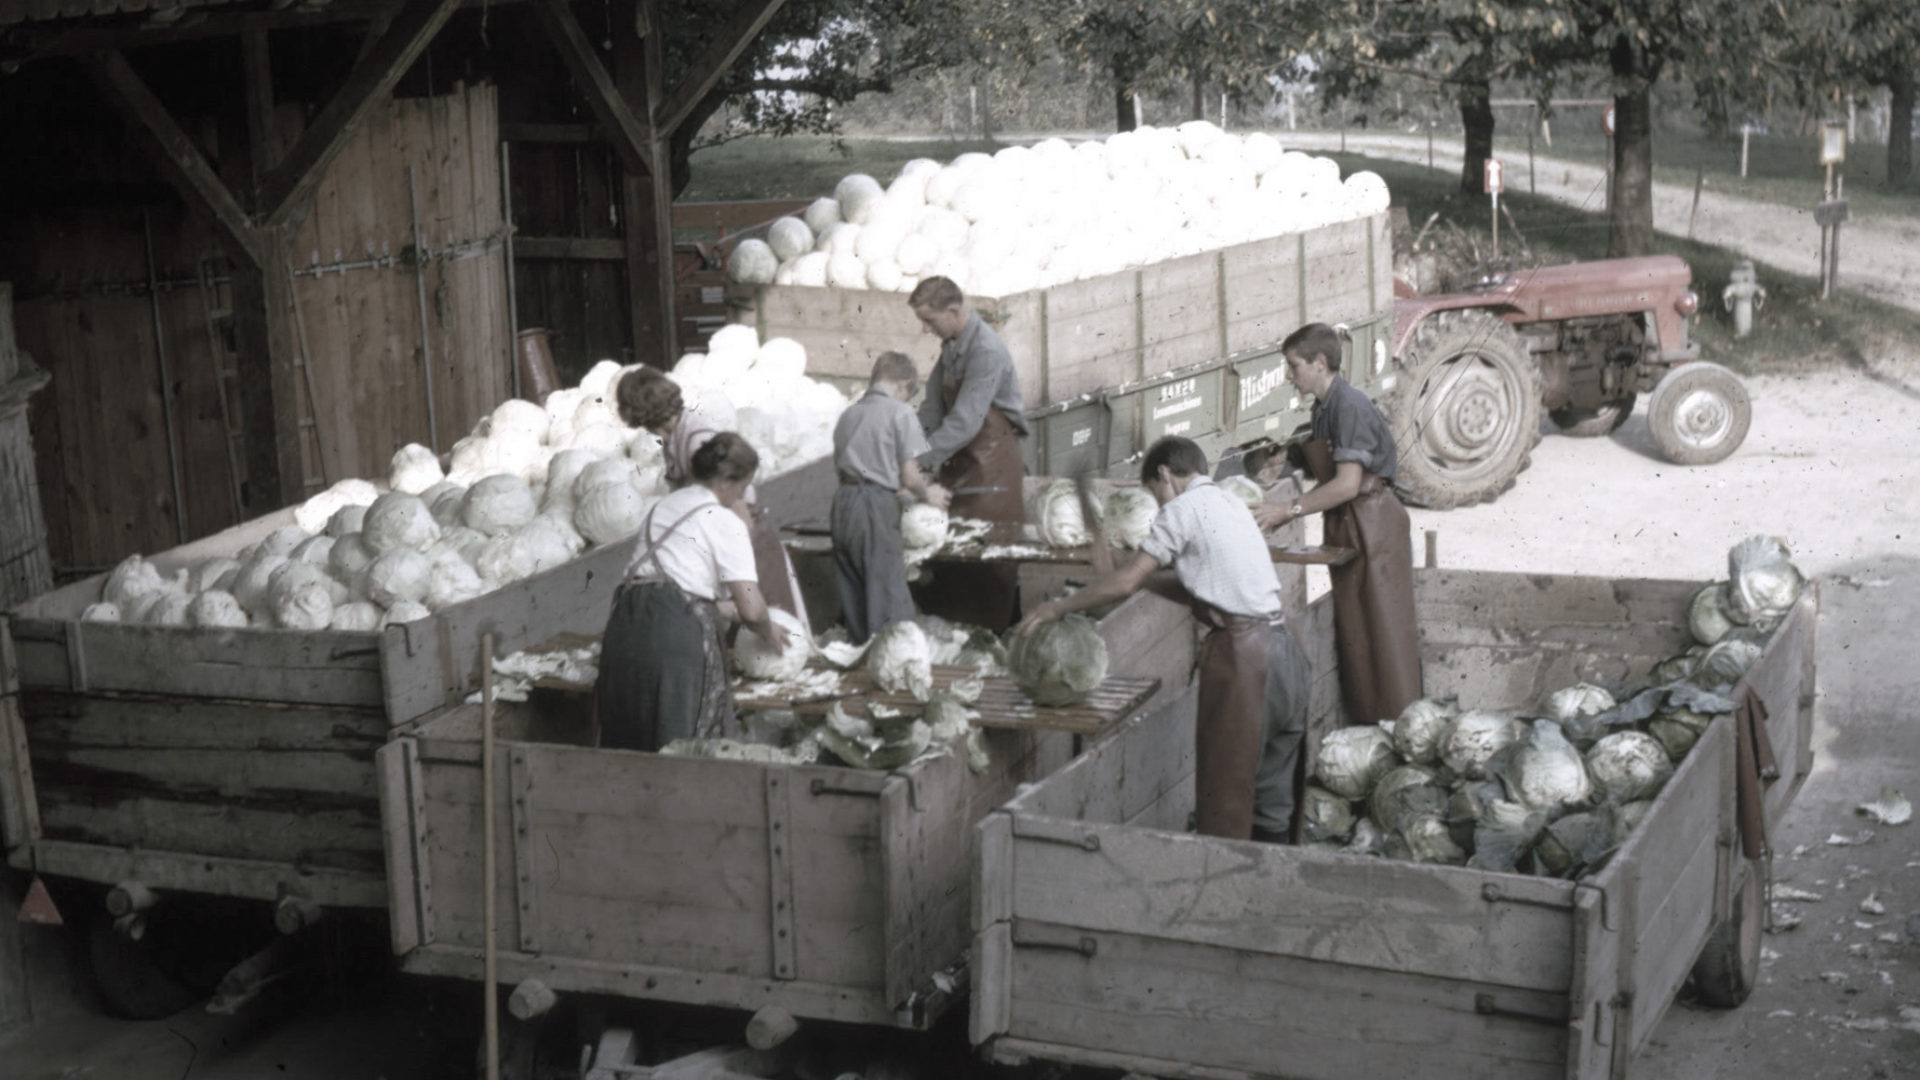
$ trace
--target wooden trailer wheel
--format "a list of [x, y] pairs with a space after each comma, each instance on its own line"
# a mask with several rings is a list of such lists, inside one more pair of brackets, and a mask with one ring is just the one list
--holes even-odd
[[1698, 998], [1702, 1003], [1719, 1008], [1734, 1008], [1745, 1002], [1752, 992], [1759, 978], [1761, 942], [1765, 919], [1763, 870], [1750, 860], [1744, 867], [1743, 880], [1736, 894], [1729, 917], [1712, 929], [1692, 971], [1692, 977]]

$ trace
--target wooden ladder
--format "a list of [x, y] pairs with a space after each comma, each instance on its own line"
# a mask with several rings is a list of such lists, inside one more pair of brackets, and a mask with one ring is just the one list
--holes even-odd
[[[235, 404], [239, 380], [238, 357], [233, 334], [230, 282], [223, 302], [218, 270], [227, 263], [224, 256], [213, 255], [200, 258], [198, 279], [210, 350], [215, 366], [217, 395], [224, 427], [235, 520], [244, 520], [243, 499], [244, 470], [243, 455], [235, 444], [244, 444], [245, 433], [237, 418], [239, 411]], [[313, 463], [319, 475], [304, 473], [302, 481], [305, 493], [328, 486], [322, 437], [317, 420], [317, 403], [310, 366], [304, 323], [296, 300], [292, 303], [300, 346], [294, 364], [300, 369], [305, 393], [298, 407], [298, 423], [303, 439], [303, 462]]]

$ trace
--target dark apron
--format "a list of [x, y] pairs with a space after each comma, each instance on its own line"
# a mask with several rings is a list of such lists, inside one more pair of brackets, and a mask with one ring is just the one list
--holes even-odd
[[[603, 639], [600, 668], [594, 691], [593, 712], [601, 746], [653, 752], [677, 738], [733, 737], [738, 732], [727, 675], [727, 656], [722, 637], [726, 624], [714, 602], [691, 597], [665, 576], [657, 558], [657, 549], [703, 506], [682, 516], [651, 546], [638, 569], [658, 579], [623, 583], [616, 591]], [[642, 539], [650, 534], [651, 511], [640, 532]]]
[[[990, 407], [976, 437], [939, 467], [937, 482], [955, 493], [948, 511], [951, 517], [1025, 523], [1022, 483], [1025, 475], [1018, 434], [1000, 408]], [[1018, 620], [1018, 566], [1012, 563], [999, 565], [944, 563], [930, 566], [931, 582], [916, 591], [922, 611], [958, 622], [1001, 632]], [[959, 389], [958, 385], [942, 386], [943, 403], [951, 410]], [[991, 489], [958, 494], [969, 489]]]
[[1193, 604], [1194, 617], [1210, 629], [1197, 656], [1196, 771], [1195, 775], [1196, 829], [1199, 834], [1249, 840], [1253, 826], [1256, 783], [1266, 722], [1268, 668], [1272, 637], [1268, 620], [1226, 615], [1207, 604]]
[[[1330, 568], [1342, 697], [1350, 723], [1370, 723], [1393, 718], [1423, 694], [1412, 583], [1412, 552], [1409, 517], [1388, 483], [1367, 472], [1354, 500], [1324, 512], [1324, 544], [1355, 549], [1358, 556], [1344, 565]], [[1304, 456], [1318, 484], [1332, 481], [1336, 467], [1325, 439], [1313, 439], [1303, 443]]]

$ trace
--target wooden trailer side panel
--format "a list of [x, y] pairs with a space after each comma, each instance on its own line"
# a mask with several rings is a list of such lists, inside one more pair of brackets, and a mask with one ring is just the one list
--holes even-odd
[[238, 699], [296, 704], [356, 707], [381, 704], [378, 638], [375, 634], [339, 631], [285, 632], [276, 630], [189, 628], [46, 620], [17, 614], [12, 621], [22, 686], [33, 689], [159, 694], [206, 699]]
[[1042, 309], [1045, 321], [1043, 383], [1021, 382], [1030, 407], [1102, 390], [1146, 374], [1141, 358], [1143, 284], [1139, 270], [1062, 284], [1045, 291]]
[[1190, 684], [1174, 695], [1164, 696], [1111, 737], [1098, 743], [1042, 783], [1021, 793], [1007, 804], [1006, 809], [1025, 818], [1132, 824], [1158, 828], [1182, 828], [1193, 805], [1192, 779], [1195, 766], [1194, 728], [1197, 688]]

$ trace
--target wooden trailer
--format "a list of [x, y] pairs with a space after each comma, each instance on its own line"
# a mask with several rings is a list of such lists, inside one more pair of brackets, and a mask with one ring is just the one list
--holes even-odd
[[[1026, 785], [1044, 778], [1162, 692], [1158, 678], [1113, 676], [1081, 710], [1099, 721], [1089, 736], [1061, 730], [985, 728], [991, 765], [974, 774], [961, 754], [923, 760], [890, 772], [679, 757], [578, 746], [580, 727], [526, 706], [499, 710], [495, 766], [498, 978], [509, 985], [534, 977], [550, 989], [746, 1010], [775, 1006], [795, 1017], [924, 1030], [965, 993], [973, 824]], [[480, 706], [461, 705], [405, 726], [377, 755], [386, 832], [393, 943], [406, 971], [479, 980], [484, 977]], [[1182, 655], [1181, 685], [1191, 664], [1194, 625], [1181, 607], [1141, 595], [1118, 607], [1099, 623], [1114, 657], [1171, 670]], [[960, 672], [936, 668], [936, 684]]]
[[[154, 889], [274, 901], [289, 897], [321, 905], [383, 909], [388, 905], [374, 755], [392, 727], [458, 703], [479, 687], [480, 638], [491, 632], [502, 655], [569, 633], [599, 634], [628, 552], [614, 544], [417, 622], [370, 632], [181, 628], [82, 622], [78, 615], [99, 596], [103, 574], [65, 587], [18, 607], [0, 623], [1, 666], [19, 681], [0, 697], [0, 821], [11, 866], [103, 884], [137, 880]], [[255, 543], [293, 518], [286, 509], [152, 558], [163, 574]], [[825, 461], [762, 484], [762, 503], [776, 516], [799, 516], [829, 497], [834, 475]]]
[[[1621, 1078], [1698, 960], [1703, 997], [1735, 1004], [1757, 974], [1762, 903], [1759, 871], [1743, 858], [1736, 820], [1737, 728], [1731, 715], [1716, 719], [1669, 781], [1632, 837], [1600, 872], [1576, 882], [1199, 837], [1182, 832], [1192, 801], [1193, 699], [1177, 697], [986, 818], [977, 837], [972, 1040], [997, 1063], [1039, 1059], [1168, 1076], [1217, 1078], [1454, 1075], [1488, 1078]], [[1697, 583], [1427, 570], [1415, 574], [1426, 688], [1476, 706], [1526, 711], [1555, 689], [1580, 680], [1630, 679], [1689, 643], [1686, 608]], [[1817, 601], [1811, 586], [1739, 687], [1761, 700], [1780, 774], [1763, 795], [1768, 827], [1778, 822], [1810, 769]], [[1340, 723], [1329, 604], [1322, 600], [1302, 627], [1315, 673], [1313, 721], [1317, 733]]]

